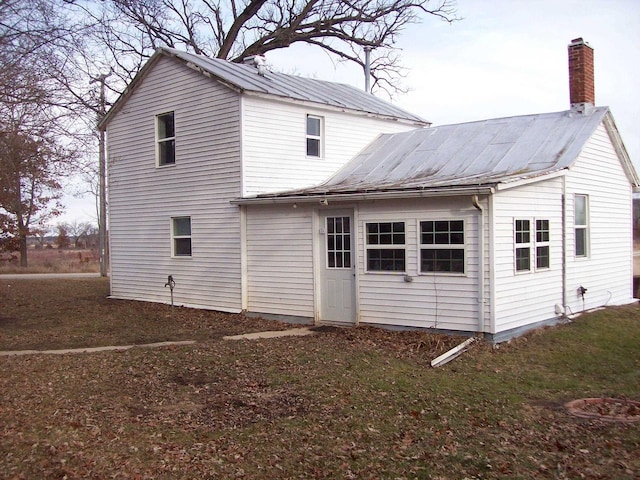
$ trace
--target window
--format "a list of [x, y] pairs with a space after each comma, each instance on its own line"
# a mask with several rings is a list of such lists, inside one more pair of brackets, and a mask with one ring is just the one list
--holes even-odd
[[530, 220], [517, 220], [515, 222], [515, 266], [517, 272], [528, 271], [531, 269], [531, 239]]
[[351, 244], [350, 217], [327, 217], [326, 221], [327, 241], [327, 268], [351, 268]]
[[[532, 270], [533, 259], [535, 258], [535, 270], [541, 270], [550, 268], [550, 224], [548, 219], [516, 219], [514, 223], [515, 245], [515, 266], [516, 272], [524, 272]], [[535, 231], [532, 232], [532, 226], [535, 226]]]
[[157, 147], [157, 161], [159, 166], [175, 164], [175, 137], [174, 116], [174, 112], [169, 112], [156, 116], [156, 123]]
[[420, 238], [421, 249], [420, 251], [421, 261], [420, 272], [435, 272], [464, 273], [465, 262], [464, 245], [464, 222], [461, 220], [445, 220], [443, 221], [424, 221], [420, 222]]
[[574, 195], [574, 217], [575, 239], [575, 257], [588, 257], [588, 197], [585, 195]]
[[367, 271], [386, 271], [405, 272], [405, 226], [404, 222], [382, 222], [378, 223], [366, 223]]
[[321, 157], [322, 153], [322, 147], [321, 143], [322, 135], [322, 117], [307, 115], [306, 136], [306, 155], [312, 157]]
[[173, 256], [192, 256], [191, 230], [191, 217], [176, 217], [172, 219], [172, 252]]
[[549, 227], [549, 220], [536, 220], [536, 238], [535, 242], [536, 246], [536, 269], [544, 269], [550, 267], [550, 251], [549, 240], [550, 236]]

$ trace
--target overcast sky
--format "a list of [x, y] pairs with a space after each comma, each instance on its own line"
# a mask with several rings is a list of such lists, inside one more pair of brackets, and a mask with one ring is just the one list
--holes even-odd
[[[463, 19], [450, 25], [435, 18], [425, 18], [423, 24], [410, 26], [399, 39], [403, 64], [407, 69], [407, 75], [402, 84], [411, 91], [393, 98], [394, 103], [438, 125], [501, 117], [568, 110], [569, 106], [567, 46], [573, 38], [582, 37], [595, 51], [595, 93], [597, 105], [610, 107], [631, 158], [638, 169], [640, 165], [640, 0], [457, 0], [458, 14]], [[274, 70], [364, 87], [364, 77], [361, 69], [344, 64], [337, 64], [324, 53], [309, 47], [300, 46], [267, 54], [267, 62]], [[59, 221], [90, 220], [95, 219], [95, 207], [92, 198], [78, 199], [66, 196], [65, 201], [68, 211]]]

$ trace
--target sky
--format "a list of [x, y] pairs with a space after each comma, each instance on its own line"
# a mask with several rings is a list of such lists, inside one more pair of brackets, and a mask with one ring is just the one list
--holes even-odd
[[[421, 24], [408, 26], [398, 39], [403, 64], [406, 68], [406, 76], [400, 83], [409, 92], [394, 96], [391, 102], [432, 122], [434, 126], [485, 119], [567, 110], [569, 106], [567, 47], [571, 40], [581, 36], [594, 50], [596, 106], [609, 106], [634, 165], [640, 172], [640, 0], [457, 0], [457, 14], [462, 20], [449, 24], [434, 17], [425, 17]], [[312, 47], [302, 45], [266, 54], [267, 63], [276, 71], [350, 84], [364, 89], [364, 75], [360, 67], [337, 62], [327, 54]], [[68, 211], [56, 221], [95, 221], [95, 202], [89, 195], [81, 198], [70, 195], [77, 187], [70, 186], [63, 200]]]

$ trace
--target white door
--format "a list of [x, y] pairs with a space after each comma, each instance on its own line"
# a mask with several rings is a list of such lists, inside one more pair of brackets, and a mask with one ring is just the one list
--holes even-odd
[[353, 254], [354, 237], [353, 218], [350, 212], [342, 213], [327, 212], [322, 214], [320, 218], [321, 222], [320, 234], [322, 247], [321, 274], [321, 307], [320, 318], [321, 322], [350, 323], [355, 323], [356, 310], [355, 305], [355, 260]]

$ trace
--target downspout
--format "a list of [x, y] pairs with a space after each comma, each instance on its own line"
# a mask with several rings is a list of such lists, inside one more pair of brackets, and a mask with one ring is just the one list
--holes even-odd
[[473, 195], [471, 198], [472, 205], [478, 210], [478, 251], [479, 249], [478, 260], [478, 331], [480, 334], [484, 333], [484, 308], [485, 302], [484, 291], [485, 289], [484, 274], [484, 210], [479, 202], [478, 195]]
[[563, 187], [561, 201], [561, 206], [562, 210], [561, 215], [562, 240], [561, 244], [562, 250], [562, 307], [561, 312], [562, 316], [567, 316], [567, 310], [568, 306], [567, 301], [567, 247], [566, 245], [567, 241], [567, 223], [566, 216], [567, 218], [566, 205], [566, 175], [562, 177]]

